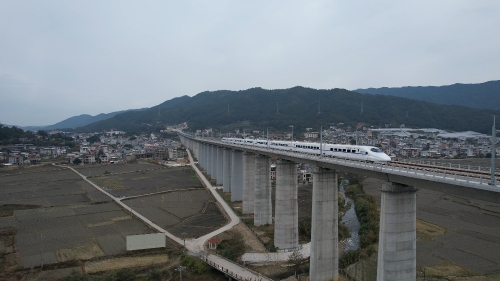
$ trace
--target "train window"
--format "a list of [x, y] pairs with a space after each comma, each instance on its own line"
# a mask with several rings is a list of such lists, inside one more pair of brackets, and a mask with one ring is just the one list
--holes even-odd
[[352, 153], [356, 153], [356, 150], [352, 150]]
[[333, 148], [330, 148], [330, 151], [333, 151]]
[[352, 151], [349, 149], [347, 149], [347, 152], [350, 153]]
[[341, 150], [344, 152], [346, 152], [346, 149]]
[[377, 153], [381, 153], [382, 151], [380, 149], [376, 148], [371, 148], [370, 150], [373, 152]]

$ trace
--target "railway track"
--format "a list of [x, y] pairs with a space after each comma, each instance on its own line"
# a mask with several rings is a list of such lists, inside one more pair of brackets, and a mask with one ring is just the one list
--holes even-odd
[[[394, 161], [386, 162], [388, 166], [409, 168], [415, 170], [425, 171], [432, 172], [440, 173], [452, 175], [456, 174], [458, 176], [468, 176], [474, 178], [481, 178], [484, 180], [488, 180], [491, 176], [491, 172], [485, 169], [490, 167], [487, 167], [472, 166], [468, 165], [461, 167], [453, 166], [449, 164], [451, 166], [445, 166], [443, 165], [439, 166], [428, 164], [418, 163], [404, 162]], [[496, 170], [495, 175], [496, 180], [500, 180], [500, 172]], [[478, 169], [472, 169], [476, 167]]]

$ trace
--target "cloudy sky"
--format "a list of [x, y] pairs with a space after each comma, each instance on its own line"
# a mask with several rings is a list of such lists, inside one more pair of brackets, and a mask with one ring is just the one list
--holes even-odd
[[223, 89], [236, 90], [258, 87], [269, 89], [287, 88], [299, 85], [314, 88], [347, 88], [446, 85], [456, 83], [477, 83], [500, 79], [500, 0], [464, 1], [459, 0], [377, 1], [138, 1], [33, 1], [3, 0], [0, 5], [0, 123], [15, 125], [49, 125], [75, 115], [104, 113], [133, 108], [151, 107], [172, 98], [184, 95], [193, 96], [202, 91]]

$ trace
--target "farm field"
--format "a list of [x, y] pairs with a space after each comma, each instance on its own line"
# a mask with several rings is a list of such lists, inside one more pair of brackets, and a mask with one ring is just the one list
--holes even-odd
[[[487, 202], [459, 197], [421, 188], [417, 193], [417, 216], [419, 229], [430, 229], [425, 233], [417, 232], [417, 265], [423, 268], [434, 268], [450, 262], [455, 264], [462, 268], [481, 275], [488, 275], [500, 272], [500, 205]], [[380, 205], [380, 192], [377, 187], [383, 182], [373, 179], [366, 179], [364, 186], [365, 191], [374, 196]]]
[[41, 265], [42, 261], [46, 264], [82, 259], [89, 259], [100, 256], [120, 254], [125, 253], [125, 239], [127, 235], [144, 234], [154, 232], [142, 222], [133, 218], [113, 203], [90, 205], [77, 205], [58, 207], [41, 208], [25, 210], [16, 210], [10, 223], [5, 223], [1, 226], [15, 228], [14, 242], [15, 248], [19, 256], [19, 264], [25, 268], [29, 268]]
[[[177, 167], [167, 168], [163, 166], [143, 164], [132, 164], [136, 167], [143, 168], [130, 171], [118, 173], [108, 174], [101, 173], [101, 176], [94, 176], [89, 179], [116, 197], [124, 196], [128, 197], [182, 189], [204, 188], [195, 174], [193, 170], [189, 167]], [[110, 165], [100, 168], [106, 169]]]
[[[44, 165], [0, 170], [0, 250], [4, 255], [3, 268], [20, 272], [25, 269], [58, 263], [74, 266], [75, 262], [99, 259], [132, 254], [126, 252], [126, 236], [156, 232], [140, 220], [133, 217], [71, 170], [53, 166]], [[110, 183], [108, 189], [114, 196], [138, 196], [125, 201], [163, 227], [180, 237], [183, 232], [188, 233], [187, 237], [199, 236], [212, 231], [228, 222], [210, 195], [203, 187], [189, 167], [168, 168], [147, 163], [143, 164], [98, 165], [76, 168], [80, 172], [86, 174], [100, 186]], [[167, 249], [178, 250], [181, 246], [167, 239]], [[143, 196], [159, 191], [159, 194]], [[120, 184], [113, 185], [113, 180]]]
[[187, 238], [201, 236], [217, 229], [226, 224], [227, 220], [220, 211], [215, 201], [208, 190], [200, 189], [201, 190], [178, 191], [168, 192], [160, 194], [123, 200], [123, 202], [161, 227], [178, 237], [182, 237], [182, 233], [186, 233]]
[[82, 179], [76, 174], [69, 170], [57, 167], [49, 166], [40, 166], [21, 169], [15, 169], [1, 170], [0, 173], [0, 204], [4, 206], [9, 205], [42, 206], [46, 207], [53, 206], [60, 206], [72, 204], [86, 204], [110, 201], [110, 199]]

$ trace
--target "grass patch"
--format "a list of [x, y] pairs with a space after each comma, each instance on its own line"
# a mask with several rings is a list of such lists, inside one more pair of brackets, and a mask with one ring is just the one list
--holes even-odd
[[0, 205], [0, 217], [14, 216], [13, 215], [14, 211], [18, 210], [22, 210], [31, 209], [41, 208], [41, 206], [35, 205]]
[[166, 254], [161, 254], [159, 255], [150, 256], [132, 257], [126, 257], [116, 258], [98, 261], [87, 262], [84, 267], [85, 272], [90, 273], [94, 273], [101, 272], [126, 268], [141, 267], [146, 266], [155, 266], [167, 263], [169, 259]]
[[444, 263], [429, 267], [425, 267], [425, 272], [426, 276], [437, 277], [441, 277], [454, 276], [461, 277], [468, 276], [477, 275], [477, 273], [469, 269], [462, 267], [450, 262], [445, 262], [447, 263]]
[[64, 262], [70, 260], [88, 260], [97, 257], [103, 256], [105, 255], [101, 249], [97, 244], [93, 243], [93, 244], [84, 245], [69, 249], [63, 249], [56, 251], [56, 253], [59, 262]]
[[216, 253], [229, 260], [235, 261], [239, 258], [245, 253], [246, 248], [241, 233], [231, 231], [229, 239], [224, 240], [218, 244], [217, 248]]
[[120, 189], [124, 189], [125, 187], [123, 184], [123, 180], [117, 176], [111, 176], [107, 177], [93, 178], [92, 181], [101, 187], [106, 187], [106, 188], [115, 190]]
[[421, 220], [417, 220], [416, 224], [417, 230], [417, 240], [424, 241], [429, 241], [436, 236], [442, 235], [446, 233], [446, 229], [441, 227]]

